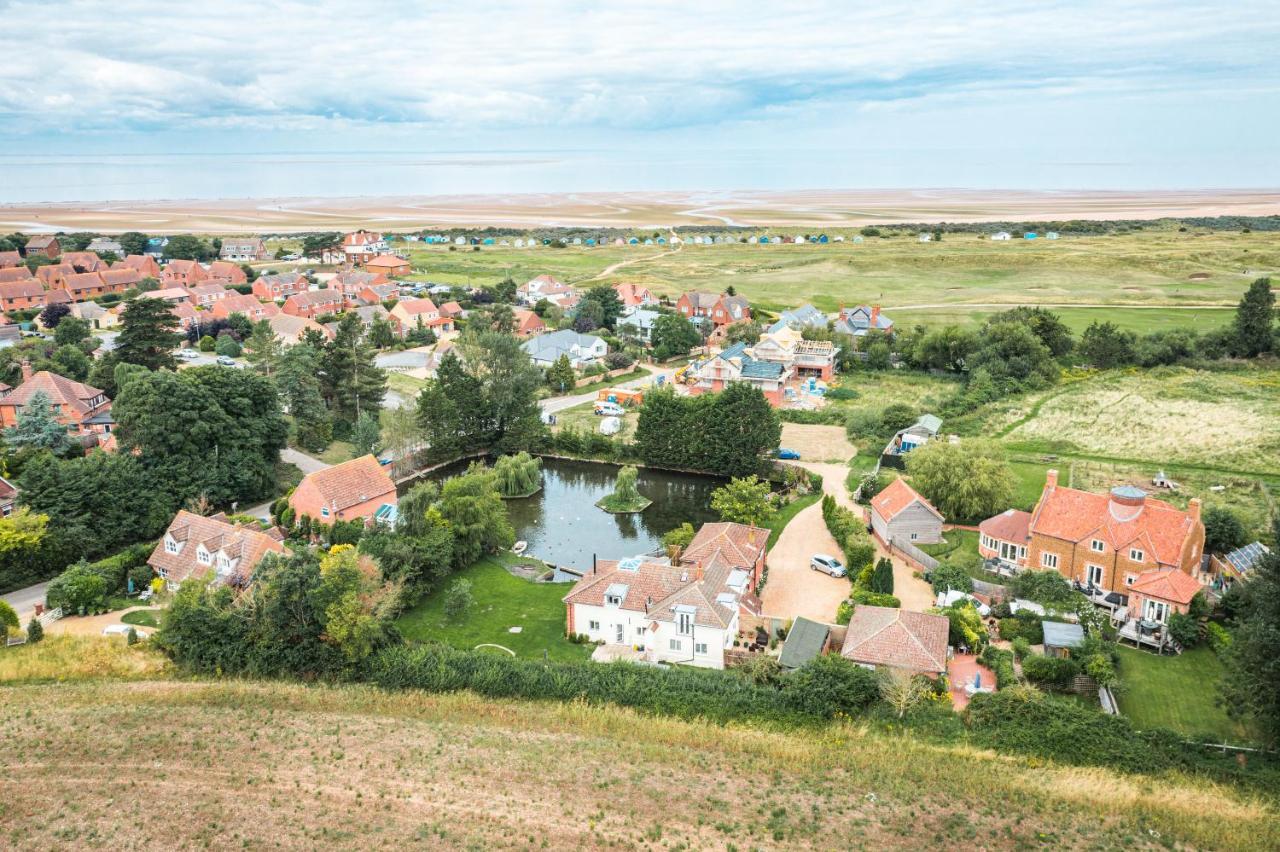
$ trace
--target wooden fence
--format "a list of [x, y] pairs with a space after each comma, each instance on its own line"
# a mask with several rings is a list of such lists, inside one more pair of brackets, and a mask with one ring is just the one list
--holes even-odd
[[909, 542], [899, 542], [891, 539], [887, 544], [892, 551], [896, 551], [921, 566], [924, 570], [931, 571], [939, 565], [939, 561]]

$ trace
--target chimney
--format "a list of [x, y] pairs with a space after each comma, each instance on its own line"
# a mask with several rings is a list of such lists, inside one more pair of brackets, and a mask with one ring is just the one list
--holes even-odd
[[1198, 522], [1201, 520], [1201, 510], [1202, 506], [1201, 499], [1197, 497], [1198, 498], [1193, 498], [1189, 501], [1188, 512], [1193, 521]]
[[33, 374], [31, 364], [29, 360], [24, 358], [21, 364], [23, 383], [31, 379]]
[[878, 327], [878, 320], [881, 309], [879, 305], [874, 305], [871, 307], [870, 320], [870, 328], [874, 329]]
[[1045, 489], [1055, 489], [1058, 483], [1058, 471], [1055, 469], [1051, 469], [1046, 472], [1046, 476]]
[[703, 580], [704, 572], [701, 560], [698, 560], [695, 564], [695, 581], [700, 582]]

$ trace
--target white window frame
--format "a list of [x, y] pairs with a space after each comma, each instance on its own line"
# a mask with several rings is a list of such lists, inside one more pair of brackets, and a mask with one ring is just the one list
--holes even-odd
[[[1105, 570], [1103, 566], [1095, 564], [1086, 564], [1086, 579], [1089, 584], [1097, 587], [1102, 588], [1105, 575]], [[1094, 579], [1096, 573], [1097, 580]]]
[[172, 554], [177, 554], [180, 549], [176, 541], [168, 538], [165, 539], [165, 552]]
[[1041, 555], [1041, 561], [1042, 567], [1050, 569], [1057, 569], [1058, 565], [1058, 555], [1044, 550]]
[[212, 565], [212, 555], [203, 549], [199, 549], [196, 554], [197, 562], [203, 565]]
[[695, 647], [694, 651], [695, 655], [704, 655], [704, 656], [708, 654], [708, 643], [695, 643]]
[[622, 603], [622, 599], [621, 596], [615, 595], [606, 595], [605, 600], [606, 605], [612, 607], [620, 607]]
[[1129, 555], [1130, 561], [1141, 563], [1145, 562], [1145, 554], [1143, 550], [1136, 548], [1130, 548]]
[[598, 631], [600, 628], [600, 622], [596, 620], [589, 620], [588, 625], [588, 631]]
[[691, 635], [695, 618], [695, 613], [687, 612], [677, 612], [677, 632], [682, 635]]
[[1149, 620], [1158, 622], [1165, 625], [1171, 612], [1170, 605], [1161, 601], [1146, 599], [1143, 606], [1143, 617]]
[[1105, 545], [1103, 541], [1094, 538], [1091, 542], [1091, 550], [1096, 553], [1101, 553], [1105, 552]]
[[682, 651], [682, 642], [680, 639], [672, 638], [669, 641], [669, 650], [678, 652]]

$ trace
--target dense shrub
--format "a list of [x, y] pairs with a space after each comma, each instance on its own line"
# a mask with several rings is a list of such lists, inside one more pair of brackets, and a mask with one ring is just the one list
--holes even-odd
[[1014, 654], [1007, 650], [988, 645], [979, 656], [980, 661], [994, 672], [996, 680], [996, 688], [1003, 690], [1016, 685], [1018, 681], [1014, 664]]
[[1040, 655], [1029, 655], [1022, 660], [1022, 670], [1027, 679], [1035, 684], [1062, 690], [1069, 688], [1073, 680], [1081, 671], [1079, 663], [1072, 659]]
[[1208, 644], [1215, 654], [1221, 656], [1230, 649], [1232, 641], [1231, 635], [1226, 628], [1215, 622], [1209, 622], [1206, 626], [1206, 636]]
[[1168, 631], [1170, 636], [1185, 648], [1192, 648], [1200, 642], [1200, 626], [1197, 620], [1186, 614], [1175, 612], [1168, 619]]
[[973, 591], [973, 580], [963, 569], [948, 563], [942, 563], [932, 570], [929, 580], [935, 592], [954, 590], [968, 593]]
[[894, 595], [874, 592], [867, 589], [858, 588], [853, 590], [851, 597], [853, 603], [875, 606], [897, 608], [901, 607], [900, 599]]
[[1029, 645], [1043, 644], [1043, 626], [1040, 618], [1029, 618], [1009, 617], [998, 620], [999, 634], [1000, 638], [1006, 640], [1024, 639]]
[[[52, 608], [62, 607], [71, 612], [94, 609], [103, 605], [107, 596], [123, 592], [130, 572], [144, 566], [153, 548], [151, 543], [140, 543], [126, 548], [120, 552], [92, 563], [82, 562], [72, 566], [51, 581], [46, 593], [48, 605]], [[85, 576], [97, 577], [101, 582], [101, 593], [96, 592], [98, 583], [85, 583]], [[137, 592], [146, 586], [135, 586]], [[149, 570], [145, 583], [149, 582]]]
[[879, 683], [875, 673], [835, 654], [826, 654], [816, 658], [789, 676], [784, 684], [783, 693], [793, 708], [808, 715], [823, 718], [833, 718], [838, 714], [853, 715], [875, 703], [880, 693]]
[[875, 556], [875, 548], [862, 521], [849, 509], [838, 505], [832, 495], [824, 495], [822, 503], [822, 512], [827, 528], [843, 552], [846, 566], [851, 576], [855, 576], [873, 561]]
[[1030, 600], [1047, 605], [1066, 605], [1072, 603], [1076, 593], [1068, 581], [1055, 571], [1046, 571], [1035, 570], [1022, 572], [1012, 579], [1009, 585], [1014, 597]]

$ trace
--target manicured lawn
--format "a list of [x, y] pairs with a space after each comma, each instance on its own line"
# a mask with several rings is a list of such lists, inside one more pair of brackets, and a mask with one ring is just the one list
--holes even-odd
[[325, 451], [317, 456], [322, 461], [330, 465], [335, 465], [349, 460], [354, 457], [354, 448], [352, 444], [344, 441], [333, 441]]
[[1175, 657], [1160, 657], [1148, 652], [1122, 647], [1119, 671], [1122, 687], [1117, 693], [1120, 710], [1140, 729], [1159, 727], [1171, 729], [1194, 739], [1209, 738], [1215, 741], [1236, 743], [1253, 741], [1246, 727], [1229, 719], [1224, 709], [1215, 705], [1218, 684], [1223, 672], [1222, 663], [1209, 648], [1195, 648]]
[[771, 532], [767, 542], [767, 548], [771, 549], [786, 526], [799, 512], [819, 501], [823, 495], [819, 494], [810, 494], [795, 499], [776, 514], [772, 522], [767, 525]]
[[976, 531], [961, 529], [952, 529], [943, 532], [944, 542], [933, 544], [927, 544], [919, 545], [920, 549], [940, 560], [947, 561], [954, 561], [958, 558], [969, 556], [973, 559], [978, 559], [977, 547], [979, 535]]
[[[552, 660], [582, 660], [590, 656], [591, 646], [574, 645], [564, 639], [566, 619], [562, 598], [572, 587], [567, 584], [539, 584], [509, 574], [495, 559], [485, 558], [454, 576], [472, 582], [473, 605], [466, 613], [451, 621], [444, 614], [444, 591], [438, 592], [399, 618], [396, 624], [407, 639], [417, 641], [439, 640], [460, 648], [468, 649], [487, 643], [502, 645], [524, 658], [541, 658], [545, 650]], [[519, 633], [509, 633], [509, 627], [522, 627]]]
[[121, 623], [147, 627], [159, 627], [160, 610], [139, 610], [124, 614], [121, 618]]

